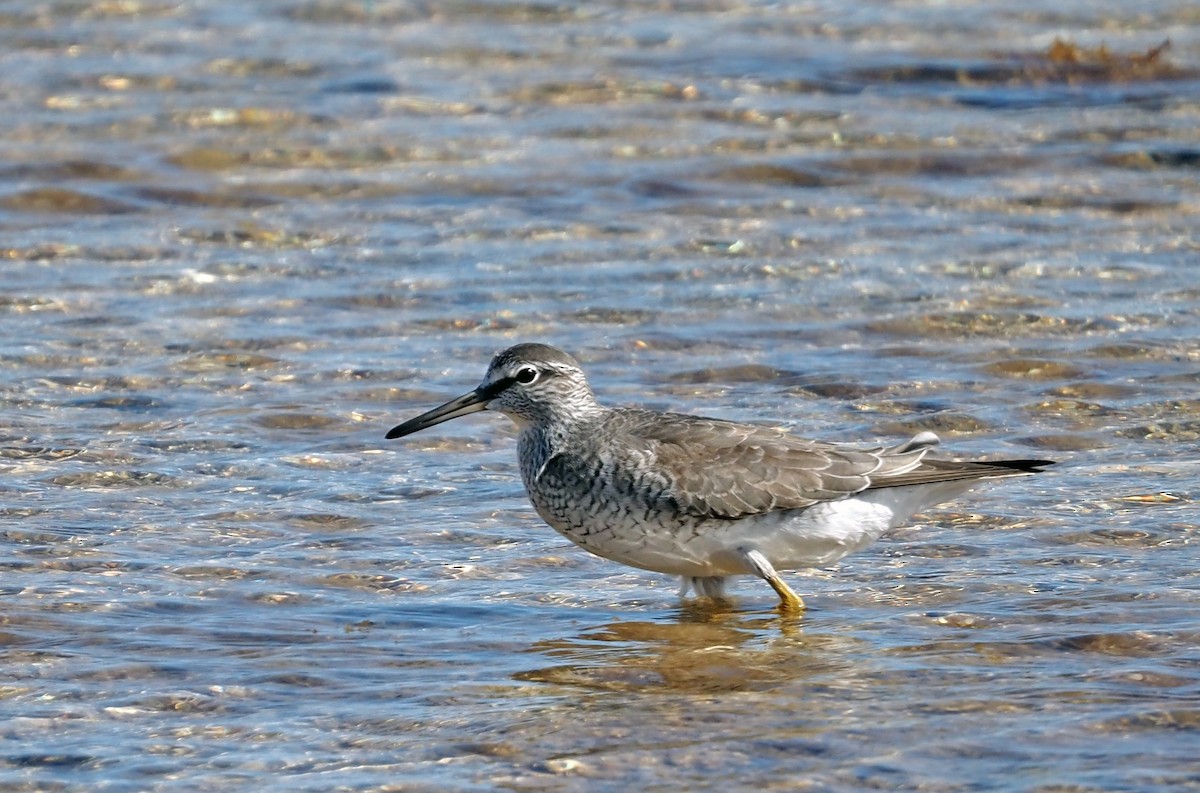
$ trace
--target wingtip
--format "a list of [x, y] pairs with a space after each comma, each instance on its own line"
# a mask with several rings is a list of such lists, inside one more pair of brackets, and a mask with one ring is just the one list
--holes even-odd
[[912, 447], [924, 446], [934, 446], [940, 444], [940, 438], [934, 432], [925, 430], [917, 433], [908, 443]]
[[934, 433], [930, 431], [921, 431], [908, 440], [886, 450], [889, 454], [904, 454], [924, 449], [930, 449], [940, 444], [940, 438]]
[[980, 461], [980, 464], [1005, 469], [1010, 469], [1015, 472], [1034, 473], [1041, 473], [1046, 466], [1054, 465], [1057, 461], [1048, 460], [1020, 459], [1018, 460]]

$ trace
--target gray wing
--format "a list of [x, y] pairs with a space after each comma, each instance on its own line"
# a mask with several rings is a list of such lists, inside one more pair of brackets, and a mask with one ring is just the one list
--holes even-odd
[[923, 433], [903, 444], [887, 448], [860, 449], [806, 440], [769, 428], [677, 414], [654, 414], [624, 410], [610, 420], [624, 447], [641, 450], [650, 456], [650, 463], [669, 497], [683, 513], [705, 518], [735, 519], [771, 511], [804, 508], [819, 502], [841, 499], [901, 477], [905, 484], [920, 483], [914, 473], [922, 469], [922, 459], [938, 439], [931, 433]]

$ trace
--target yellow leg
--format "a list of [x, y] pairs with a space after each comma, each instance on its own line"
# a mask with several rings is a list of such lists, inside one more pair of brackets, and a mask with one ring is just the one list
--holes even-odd
[[747, 547], [737, 549], [743, 559], [750, 567], [750, 571], [767, 581], [781, 599], [779, 609], [784, 612], [799, 612], [804, 610], [805, 606], [801, 598], [786, 584], [763, 554], [759, 550]]
[[777, 574], [766, 579], [769, 584], [779, 596], [781, 600], [779, 607], [781, 611], [788, 612], [799, 612], [805, 610], [805, 605], [803, 601]]

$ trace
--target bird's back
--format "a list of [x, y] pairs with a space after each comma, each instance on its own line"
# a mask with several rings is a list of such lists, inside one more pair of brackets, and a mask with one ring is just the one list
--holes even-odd
[[622, 408], [608, 410], [547, 445], [545, 457], [527, 479], [530, 491], [550, 489], [565, 497], [620, 498], [624, 508], [669, 514], [685, 524], [700, 520], [736, 520], [779, 510], [794, 510], [848, 497], [871, 489], [910, 487], [1022, 474], [1035, 471], [1041, 461], [963, 462], [933, 459], [926, 456], [939, 439], [927, 431], [897, 446], [865, 448], [806, 440], [773, 428], [681, 414]]

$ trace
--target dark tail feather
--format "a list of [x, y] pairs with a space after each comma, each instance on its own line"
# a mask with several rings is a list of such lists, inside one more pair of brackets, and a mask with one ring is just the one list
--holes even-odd
[[1038, 473], [1042, 472], [1043, 467], [1055, 464], [1057, 461], [1024, 459], [1024, 460], [980, 461], [972, 461], [977, 465], [994, 467], [1004, 469], [1010, 469], [1016, 471], [1032, 473]]
[[869, 489], [928, 484], [966, 480], [974, 480], [1040, 473], [1043, 466], [1053, 465], [1055, 461], [1041, 460], [964, 461], [934, 460], [926, 459], [919, 468], [902, 474], [884, 477], [872, 480]]

